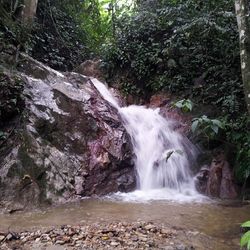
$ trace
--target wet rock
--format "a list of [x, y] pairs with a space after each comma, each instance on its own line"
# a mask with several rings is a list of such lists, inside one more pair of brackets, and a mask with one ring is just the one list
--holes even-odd
[[95, 60], [87, 60], [79, 65], [75, 70], [74, 68], [74, 72], [76, 72], [86, 76], [93, 77], [100, 79], [104, 79], [103, 74], [101, 71], [101, 60], [97, 59]]
[[177, 250], [188, 250], [188, 248], [184, 245], [182, 244], [177, 246], [174, 248]]
[[158, 108], [160, 109], [160, 113], [161, 115], [169, 120], [170, 119], [174, 121], [173, 124], [174, 129], [178, 131], [183, 134], [187, 135], [189, 133], [191, 124], [192, 117], [188, 114], [185, 114], [178, 109], [174, 108], [173, 109], [172, 102], [175, 98], [169, 94], [156, 94], [151, 97], [149, 104], [147, 105], [152, 108]]
[[151, 230], [155, 228], [155, 226], [151, 224], [149, 224], [145, 226], [146, 231], [147, 230]]
[[[129, 192], [135, 188], [135, 176], [132, 158], [132, 149], [129, 138], [121, 122], [117, 110], [104, 100], [87, 77], [76, 73], [68, 73], [64, 75], [45, 66], [27, 56], [23, 56], [23, 65], [21, 65], [19, 74], [25, 83], [24, 92], [26, 114], [17, 132], [4, 152], [0, 153], [0, 202], [4, 201], [18, 204], [18, 207], [27, 208], [31, 206], [38, 206], [42, 203], [53, 203], [71, 200], [78, 196], [101, 195], [120, 190]], [[35, 74], [32, 69], [39, 73]]]
[[81, 176], [75, 176], [75, 190], [77, 195], [84, 195], [84, 178]]
[[6, 241], [16, 240], [20, 238], [18, 234], [14, 232], [10, 232], [12, 233], [8, 233], [5, 238]]
[[220, 150], [220, 151], [216, 152], [216, 153], [213, 159], [209, 170], [206, 170], [206, 176], [202, 179], [201, 177], [200, 182], [203, 188], [205, 184], [206, 189], [205, 193], [210, 196], [215, 197], [217, 197], [225, 199], [233, 199], [237, 198], [238, 194], [237, 191], [237, 187], [235, 184], [232, 170], [227, 160], [224, 152]]
[[237, 198], [238, 194], [237, 192], [237, 188], [234, 182], [233, 173], [231, 168], [230, 167], [228, 162], [224, 160], [224, 164], [222, 170], [222, 177], [220, 189], [220, 198], [225, 199], [233, 199]]
[[55, 244], [64, 245], [65, 243], [65, 241], [61, 240], [57, 240], [55, 243]]
[[205, 194], [206, 192], [208, 179], [209, 177], [210, 167], [207, 165], [206, 165], [202, 167], [201, 168], [200, 170], [195, 177], [195, 182], [196, 188], [200, 193]]

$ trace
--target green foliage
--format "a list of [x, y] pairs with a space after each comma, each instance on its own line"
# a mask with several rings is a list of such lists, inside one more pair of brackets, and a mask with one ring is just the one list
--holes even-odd
[[195, 133], [199, 135], [203, 135], [207, 138], [210, 139], [215, 138], [215, 137], [219, 132], [220, 128], [221, 129], [223, 130], [225, 127], [224, 123], [221, 121], [217, 119], [210, 119], [205, 115], [203, 115], [203, 116], [199, 118], [195, 118], [192, 120], [192, 124], [191, 128], [193, 133]]
[[[240, 246], [242, 247], [246, 246], [248, 250], [250, 249], [250, 231], [247, 231], [246, 234], [245, 232], [241, 238], [240, 242]], [[250, 228], [250, 221], [248, 221], [246, 222], [241, 225], [241, 227], [246, 228]]]
[[[58, 70], [71, 70], [78, 65], [87, 57], [88, 51], [84, 45], [86, 41], [84, 30], [80, 28], [80, 25], [72, 15], [70, 15], [69, 5], [65, 4], [64, 1], [54, 1], [48, 0], [46, 1], [38, 1], [38, 5], [36, 18], [32, 34], [29, 45], [27, 48], [28, 52], [36, 59]], [[78, 1], [70, 2], [72, 6], [76, 5]]]
[[103, 48], [107, 43], [111, 42], [115, 42], [116, 34], [117, 19], [121, 15], [125, 13], [127, 14], [130, 13], [134, 5], [134, 1], [114, 0], [95, 0], [77, 1], [75, 0], [74, 3], [66, 1], [63, 1], [63, 4], [68, 13], [73, 17], [79, 25], [79, 28], [84, 31], [86, 45], [90, 51], [96, 55], [98, 55], [102, 52]]
[[[110, 23], [110, 17], [108, 9], [109, 7], [108, 5], [109, 1], [105, 0], [100, 1], [94, 0], [88, 0], [86, 1], [79, 1], [73, 5], [67, 1], [63, 4], [68, 13], [75, 19], [78, 24], [80, 29], [84, 31], [85, 37], [85, 41], [86, 45], [90, 51], [94, 52], [98, 52], [100, 48], [102, 43], [105, 41], [106, 37], [109, 37], [111, 32]], [[107, 4], [107, 9], [104, 8]]]
[[[0, 72], [0, 127], [6, 122], [22, 112], [24, 106], [23, 93], [22, 95], [23, 89], [23, 81], [18, 77], [12, 76], [3, 72]], [[5, 136], [2, 132], [1, 134], [1, 139]]]
[[184, 112], [188, 112], [192, 111], [193, 107], [193, 102], [189, 99], [185, 99], [175, 102], [173, 106], [179, 108]]
[[250, 164], [249, 166], [250, 158], [250, 133], [249, 129], [250, 125], [250, 119], [248, 115], [249, 114], [244, 114], [242, 115], [236, 119], [226, 117], [225, 121], [226, 125], [226, 137], [227, 141], [236, 146], [236, 151], [235, 172], [237, 177], [239, 181], [243, 182], [247, 180], [250, 176]]
[[2, 17], [1, 15], [0, 22], [0, 30], [2, 34], [1, 36], [4, 40], [4, 44], [13, 44], [13, 42], [16, 46], [18, 43], [20, 47], [23, 48], [25, 47], [28, 41], [30, 36], [30, 32], [32, 28], [32, 24], [30, 23], [21, 23], [20, 18], [20, 13], [23, 6], [23, 1], [21, 0], [14, 0], [6, 1], [8, 0], [4, 0], [0, 2], [0, 10]]
[[186, 97], [195, 99], [197, 103], [214, 105], [222, 107], [223, 111], [233, 113], [238, 111], [244, 107], [242, 86], [241, 82], [238, 33], [234, 11], [234, 3], [226, 0], [214, 1], [161, 1], [154, 0], [142, 2], [132, 15], [123, 14], [117, 21], [117, 41], [107, 44], [104, 50], [104, 66], [108, 74], [108, 80], [112, 81], [117, 75], [126, 75], [131, 85], [139, 89], [138, 93], [151, 94], [160, 91], [169, 91], [175, 93], [181, 93]]

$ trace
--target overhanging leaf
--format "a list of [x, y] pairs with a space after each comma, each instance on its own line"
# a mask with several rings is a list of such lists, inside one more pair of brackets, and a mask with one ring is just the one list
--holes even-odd
[[240, 244], [241, 247], [245, 246], [247, 243], [248, 245], [248, 243], [250, 240], [250, 231], [247, 232], [241, 237]]
[[214, 124], [223, 129], [224, 127], [222, 122], [216, 119], [214, 119], [212, 120], [213, 124]]
[[191, 126], [191, 129], [193, 133], [195, 132], [198, 126], [199, 122], [200, 121], [197, 120], [193, 121], [193, 122]]
[[244, 223], [240, 226], [243, 227], [250, 227], [250, 221], [248, 221]]
[[166, 163], [168, 160], [174, 152], [172, 149], [171, 151], [167, 152], [166, 159]]
[[218, 126], [214, 125], [212, 125], [211, 128], [217, 135], [219, 129]]

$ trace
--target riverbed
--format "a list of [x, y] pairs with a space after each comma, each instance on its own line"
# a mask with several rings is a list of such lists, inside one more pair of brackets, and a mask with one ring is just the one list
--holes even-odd
[[[78, 202], [66, 204], [60, 206], [47, 208], [40, 210], [24, 212], [19, 212], [12, 214], [4, 213], [0, 215], [0, 227], [1, 231], [9, 230], [12, 231], [33, 231], [38, 229], [47, 228], [58, 227], [62, 225], [90, 225], [94, 223], [98, 223], [102, 224], [114, 222], [125, 222], [129, 223], [139, 221], [151, 222], [155, 224], [162, 224], [172, 229], [183, 232], [190, 232], [193, 236], [190, 242], [198, 249], [215, 249], [222, 250], [239, 249], [240, 231], [240, 226], [242, 222], [250, 219], [250, 205], [238, 202], [214, 201], [199, 203], [182, 203], [167, 201], [157, 201], [140, 203], [138, 202], [125, 202], [102, 198], [91, 198], [82, 200]], [[188, 240], [183, 238], [184, 243]]]

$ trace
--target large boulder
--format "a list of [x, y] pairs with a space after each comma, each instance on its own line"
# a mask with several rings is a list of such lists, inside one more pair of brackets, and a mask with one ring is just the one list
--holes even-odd
[[227, 160], [224, 151], [218, 151], [213, 157], [212, 161], [210, 166], [206, 166], [202, 167], [196, 177], [196, 186], [199, 191], [209, 196], [214, 197], [225, 199], [234, 199], [238, 197], [238, 189], [235, 183], [233, 173], [228, 161]]
[[67, 201], [77, 196], [102, 195], [118, 191], [131, 191], [135, 186], [135, 175], [133, 166], [131, 146], [129, 138], [121, 122], [117, 110], [104, 100], [92, 84], [91, 79], [76, 73], [62, 74], [47, 67], [27, 56], [23, 56], [23, 62], [18, 73], [26, 83], [24, 88], [25, 112], [16, 134], [9, 141], [0, 154], [0, 202], [13, 202], [25, 207], [31, 205], [36, 205], [46, 202], [52, 203]]

